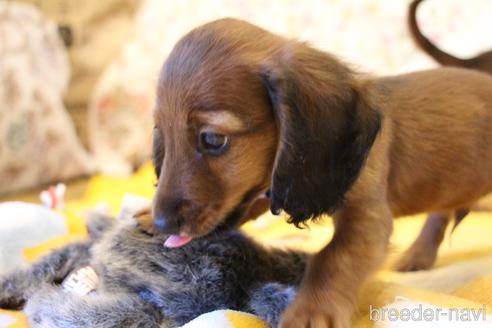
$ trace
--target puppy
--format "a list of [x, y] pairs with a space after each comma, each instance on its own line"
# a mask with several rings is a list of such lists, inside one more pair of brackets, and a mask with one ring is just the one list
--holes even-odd
[[[31, 327], [96, 327], [100, 328], [121, 327], [159, 327], [164, 328], [181, 326], [201, 314], [218, 309], [235, 309], [254, 313], [271, 325], [276, 326], [282, 311], [295, 295], [295, 287], [301, 280], [306, 261], [306, 254], [275, 250], [266, 250], [238, 232], [234, 231], [213, 234], [205, 238], [197, 239], [178, 249], [166, 248], [162, 245], [167, 236], [161, 235], [151, 236], [137, 228], [135, 222], [127, 220], [115, 223], [114, 219], [98, 218], [92, 221], [90, 228], [96, 225], [107, 228], [102, 231], [97, 231], [91, 240], [72, 244], [51, 253], [29, 268], [15, 271], [8, 275], [0, 278], [0, 307], [19, 309], [27, 302], [24, 309]], [[99, 283], [89, 286], [92, 292], [83, 296], [56, 286], [72, 271], [88, 265], [98, 276]], [[79, 273], [75, 279], [82, 280]]]
[[[462, 208], [453, 212], [433, 213], [429, 214], [422, 230], [420, 234], [414, 242], [398, 261], [394, 267], [401, 272], [427, 269], [431, 267], [435, 261], [439, 247], [443, 239], [448, 224], [454, 219], [455, 227], [462, 221], [470, 211], [470, 209]], [[474, 69], [487, 73], [492, 75], [492, 51], [483, 53], [473, 58], [467, 59], [461, 59], [453, 56], [439, 49], [426, 38], [421, 32], [418, 27], [416, 16], [418, 7], [422, 0], [415, 0], [409, 5], [408, 18], [408, 25], [412, 36], [416, 44], [438, 62], [443, 65]]]
[[191, 31], [177, 43], [164, 64], [159, 79], [156, 99], [153, 160], [158, 180], [153, 206], [154, 228], [172, 235], [180, 245], [241, 220], [253, 201], [268, 190], [271, 211], [277, 215], [282, 210], [289, 215], [289, 222], [300, 226], [325, 214], [333, 214], [335, 232], [332, 241], [310, 260], [301, 286], [294, 301], [283, 314], [280, 327], [349, 327], [360, 286], [385, 258], [392, 229], [392, 218], [423, 212], [446, 212], [465, 207], [492, 189], [492, 77], [471, 70], [444, 68], [382, 78], [359, 75], [332, 55], [315, 49], [303, 43], [287, 39], [238, 19], [223, 19], [206, 24]]

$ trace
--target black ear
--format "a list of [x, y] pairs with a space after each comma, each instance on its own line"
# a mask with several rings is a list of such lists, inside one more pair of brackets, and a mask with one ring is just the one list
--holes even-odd
[[309, 219], [317, 217], [324, 213], [332, 214], [343, 202], [345, 193], [351, 188], [363, 166], [368, 153], [380, 128], [380, 114], [369, 106], [355, 86], [355, 82], [349, 69], [328, 54], [298, 43], [264, 66], [260, 75], [263, 83], [268, 92], [279, 129], [279, 143], [272, 176], [270, 202], [271, 211], [276, 214], [282, 209], [290, 215], [290, 222], [299, 225]]

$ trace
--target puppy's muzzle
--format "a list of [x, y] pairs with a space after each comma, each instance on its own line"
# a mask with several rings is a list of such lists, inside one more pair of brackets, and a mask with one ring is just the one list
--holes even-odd
[[180, 211], [185, 202], [181, 198], [175, 197], [166, 197], [155, 204], [154, 210], [153, 225], [155, 230], [162, 233], [167, 234], [179, 234], [179, 231], [183, 223], [183, 220], [180, 214]]
[[153, 220], [153, 224], [156, 230], [162, 233], [168, 234], [170, 235], [175, 234], [179, 234], [180, 229], [181, 225], [181, 221], [178, 217], [173, 215], [168, 215], [160, 214], [155, 216]]

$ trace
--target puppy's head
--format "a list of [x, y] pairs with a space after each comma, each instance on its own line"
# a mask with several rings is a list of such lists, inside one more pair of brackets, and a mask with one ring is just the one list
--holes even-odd
[[270, 188], [270, 207], [274, 213], [284, 209], [296, 224], [336, 209], [358, 175], [379, 128], [379, 115], [367, 105], [355, 87], [350, 71], [329, 55], [299, 43], [289, 41], [245, 22], [232, 19], [226, 19], [207, 24], [192, 31], [176, 45], [163, 67], [158, 86], [155, 119], [153, 160], [158, 179], [157, 192], [154, 201], [154, 224], [156, 229], [169, 233], [196, 236], [204, 235], [221, 225], [239, 222], [255, 199]]

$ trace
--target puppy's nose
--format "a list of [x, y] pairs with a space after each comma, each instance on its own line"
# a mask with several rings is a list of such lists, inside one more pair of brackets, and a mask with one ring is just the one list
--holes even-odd
[[155, 228], [160, 232], [167, 234], [178, 234], [180, 229], [180, 220], [175, 216], [171, 216], [159, 215], [154, 217], [153, 222]]

